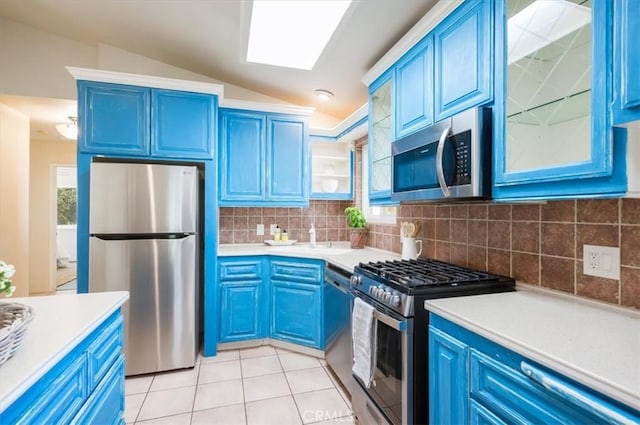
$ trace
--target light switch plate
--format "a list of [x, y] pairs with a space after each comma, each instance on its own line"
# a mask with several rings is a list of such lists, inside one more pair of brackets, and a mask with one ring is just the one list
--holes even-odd
[[584, 244], [583, 247], [583, 272], [585, 275], [589, 275], [618, 280], [620, 279], [620, 247], [612, 247], [589, 245]]
[[256, 229], [256, 235], [260, 236], [264, 235], [264, 224], [257, 224]]

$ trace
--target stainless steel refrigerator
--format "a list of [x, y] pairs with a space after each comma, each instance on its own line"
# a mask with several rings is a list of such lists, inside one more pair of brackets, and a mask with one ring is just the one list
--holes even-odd
[[123, 310], [125, 321], [125, 341], [126, 375], [134, 375], [194, 366], [198, 347], [197, 310], [197, 291], [199, 279], [198, 190], [198, 170], [195, 166], [132, 163], [96, 162], [91, 164], [90, 194], [89, 292], [124, 290], [130, 291], [130, 298]]

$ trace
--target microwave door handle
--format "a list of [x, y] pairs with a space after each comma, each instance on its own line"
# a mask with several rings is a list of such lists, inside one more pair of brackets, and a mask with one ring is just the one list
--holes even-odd
[[444, 174], [443, 157], [444, 146], [448, 137], [452, 134], [451, 132], [452, 128], [449, 125], [442, 133], [439, 140], [436, 153], [436, 169], [438, 181], [440, 186], [443, 193], [446, 198], [450, 197], [450, 192], [446, 182]]

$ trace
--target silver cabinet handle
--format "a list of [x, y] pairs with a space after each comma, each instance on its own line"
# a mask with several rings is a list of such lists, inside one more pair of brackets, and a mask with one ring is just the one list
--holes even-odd
[[576, 406], [602, 419], [608, 423], [623, 424], [638, 424], [633, 418], [620, 411], [605, 404], [599, 403], [576, 388], [572, 384], [563, 383], [547, 373], [534, 366], [522, 361], [520, 365], [521, 371], [529, 378], [544, 388], [575, 406]]
[[443, 152], [447, 137], [451, 136], [451, 126], [448, 126], [442, 133], [439, 140], [437, 147], [436, 156], [436, 169], [438, 181], [442, 191], [445, 197], [450, 197], [450, 192], [445, 180], [443, 165]]

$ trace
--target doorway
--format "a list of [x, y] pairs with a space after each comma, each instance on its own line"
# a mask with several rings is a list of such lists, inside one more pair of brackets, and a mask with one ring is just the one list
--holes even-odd
[[55, 203], [54, 201], [56, 244], [55, 254], [56, 274], [56, 293], [77, 293], [77, 172], [75, 166], [63, 165], [65, 166], [55, 166]]

